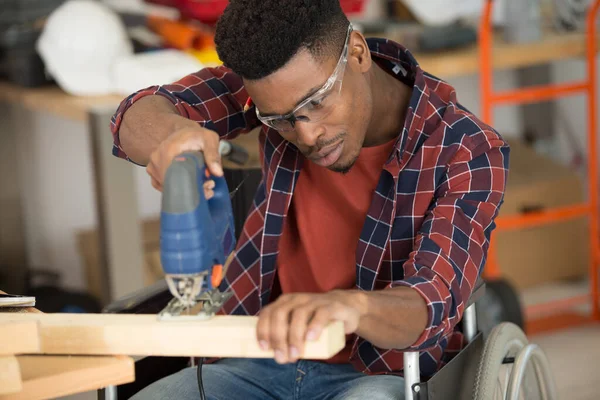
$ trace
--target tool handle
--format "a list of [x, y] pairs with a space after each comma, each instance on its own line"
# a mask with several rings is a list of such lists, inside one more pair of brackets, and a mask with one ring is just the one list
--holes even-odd
[[[161, 260], [165, 274], [191, 274], [204, 272], [216, 265], [222, 265], [226, 257], [233, 249], [235, 245], [233, 214], [227, 184], [224, 177], [214, 177], [209, 175], [202, 152], [188, 152], [175, 157], [168, 169], [164, 178], [161, 211]], [[208, 202], [204, 196], [203, 184], [210, 179], [215, 181], [214, 195]]]

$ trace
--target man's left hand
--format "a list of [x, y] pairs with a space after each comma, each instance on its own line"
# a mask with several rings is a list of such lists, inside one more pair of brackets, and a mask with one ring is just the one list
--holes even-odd
[[283, 295], [274, 302], [265, 307], [260, 313], [257, 328], [257, 337], [262, 350], [274, 349], [275, 353], [275, 360], [280, 364], [297, 361], [303, 354], [305, 342], [317, 340], [326, 326], [333, 321], [343, 321], [346, 334], [354, 333], [358, 328], [361, 316], [365, 314], [365, 301], [360, 291], [334, 291], [324, 294], [316, 294], [304, 293]]

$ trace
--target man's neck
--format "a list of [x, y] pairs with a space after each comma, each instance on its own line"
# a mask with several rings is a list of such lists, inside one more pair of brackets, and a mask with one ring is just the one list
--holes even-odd
[[371, 83], [371, 88], [373, 95], [373, 113], [370, 125], [367, 132], [364, 143], [365, 147], [377, 146], [388, 142], [400, 135], [404, 126], [406, 115], [412, 92], [412, 89], [382, 69], [377, 63], [373, 63]]

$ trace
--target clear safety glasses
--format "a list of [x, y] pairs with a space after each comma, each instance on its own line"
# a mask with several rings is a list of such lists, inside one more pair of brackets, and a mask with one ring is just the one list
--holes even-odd
[[352, 25], [349, 26], [344, 47], [341, 54], [336, 67], [331, 75], [323, 86], [319, 90], [296, 106], [293, 111], [285, 115], [262, 116], [256, 106], [256, 111], [257, 117], [265, 124], [279, 131], [286, 132], [294, 130], [296, 121], [309, 122], [316, 122], [320, 121], [329, 115], [335, 108], [340, 97], [342, 83], [347, 62], [348, 49], [350, 34], [352, 31]]

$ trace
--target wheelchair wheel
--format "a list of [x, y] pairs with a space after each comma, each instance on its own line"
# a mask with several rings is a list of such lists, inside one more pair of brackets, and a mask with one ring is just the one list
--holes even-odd
[[516, 324], [505, 322], [495, 327], [491, 332], [485, 344], [477, 371], [473, 393], [473, 400], [492, 400], [499, 399], [517, 400], [521, 398], [529, 399], [536, 395], [531, 393], [521, 396], [523, 382], [526, 372], [530, 371], [527, 367], [532, 366], [537, 383], [537, 397], [543, 400], [556, 400], [556, 390], [546, 357], [540, 348], [534, 344], [530, 344], [525, 334]]
[[503, 322], [511, 322], [524, 330], [524, 319], [519, 297], [516, 291], [509, 282], [503, 279], [495, 279], [493, 280], [486, 280], [486, 290], [484, 296], [480, 299], [476, 308], [478, 325], [486, 338], [489, 335], [492, 329], [499, 324]]

